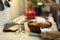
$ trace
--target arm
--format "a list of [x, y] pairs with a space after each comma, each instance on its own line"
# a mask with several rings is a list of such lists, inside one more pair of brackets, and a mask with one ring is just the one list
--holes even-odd
[[51, 6], [56, 9], [59, 10], [60, 10], [60, 5], [56, 4], [58, 3], [52, 2], [52, 5]]
[[47, 35], [52, 35], [53, 36], [60, 37], [60, 32], [56, 31], [58, 32], [50, 31], [52, 32], [46, 32]]
[[56, 9], [60, 10], [60, 5], [59, 5], [56, 3], [50, 0], [42, 0], [44, 4], [45, 5], [50, 6]]

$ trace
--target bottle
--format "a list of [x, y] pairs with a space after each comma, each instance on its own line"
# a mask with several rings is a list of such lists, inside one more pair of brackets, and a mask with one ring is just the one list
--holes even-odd
[[44, 3], [43, 5], [42, 0], [36, 0], [36, 6], [35, 10], [36, 12], [36, 16], [40, 16], [40, 15], [42, 12], [42, 7], [44, 7]]
[[40, 0], [36, 0], [36, 6], [35, 10], [36, 12], [36, 16], [40, 16], [41, 10], [40, 4]]

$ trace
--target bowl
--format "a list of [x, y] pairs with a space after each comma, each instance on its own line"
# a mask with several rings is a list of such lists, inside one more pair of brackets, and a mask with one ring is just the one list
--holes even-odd
[[29, 24], [33, 22], [34, 21], [30, 21], [29, 23], [28, 21], [28, 26], [31, 32], [37, 33], [41, 33], [41, 31], [40, 27], [43, 28], [50, 28], [52, 24], [48, 26], [39, 26], [35, 25], [31, 25]]
[[29, 23], [28, 21], [28, 26], [31, 32], [37, 33], [41, 33], [40, 28], [40, 26], [36, 26], [32, 25], [29, 24], [33, 22], [31, 20]]

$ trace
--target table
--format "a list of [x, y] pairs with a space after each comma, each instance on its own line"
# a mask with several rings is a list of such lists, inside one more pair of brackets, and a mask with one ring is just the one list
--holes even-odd
[[[52, 31], [48, 31], [45, 37], [49, 39], [50, 38], [53, 39], [58, 37], [60, 37], [60, 32], [57, 30], [57, 26], [56, 25], [52, 25], [52, 27], [50, 28]], [[27, 22], [24, 23], [25, 26], [25, 33], [26, 35], [29, 35], [30, 29], [28, 28], [28, 26], [27, 26]], [[24, 21], [26, 18], [24, 15], [22, 19], [15, 23], [20, 23], [21, 21]], [[53, 17], [51, 17], [49, 18], [50, 20], [49, 21], [51, 21], [53, 24], [55, 23]], [[19, 21], [20, 21], [20, 22]], [[46, 32], [45, 32], [46, 33]], [[44, 36], [44, 35], [43, 35]], [[52, 38], [53, 37], [53, 38]]]
[[[41, 33], [41, 36], [44, 36], [43, 38], [47, 38], [47, 39], [54, 39], [60, 37], [60, 32], [57, 29], [56, 23], [54, 21], [53, 17], [49, 17], [49, 20], [53, 24], [51, 27], [49, 31], [47, 31], [44, 33], [45, 35], [44, 35]], [[28, 28], [28, 26], [27, 26], [27, 22], [25, 23], [25, 31], [29, 35], [30, 29]], [[51, 31], [50, 31], [51, 30]]]

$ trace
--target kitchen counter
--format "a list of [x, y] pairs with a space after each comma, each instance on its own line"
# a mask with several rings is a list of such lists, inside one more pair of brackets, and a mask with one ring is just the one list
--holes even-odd
[[41, 40], [41, 38], [39, 36], [35, 37], [37, 36], [33, 37], [35, 36], [29, 36], [25, 33], [24, 32], [20, 32], [19, 30], [16, 32], [3, 32], [3, 28], [5, 27], [1, 26], [0, 27], [0, 40]]
[[[53, 24], [50, 29], [52, 31], [47, 31], [47, 35], [46, 32], [45, 33], [46, 35], [41, 35], [44, 36], [43, 39], [45, 37], [49, 39], [49, 38], [53, 39], [59, 37], [60, 37], [59, 33], [60, 35], [60, 33], [57, 29], [57, 27], [54, 21], [53, 17], [49, 17], [49, 22], [50, 20]], [[25, 32], [28, 36], [30, 31], [27, 25], [27, 22], [23, 23], [25, 24]], [[20, 21], [17, 21], [17, 23], [21, 23], [20, 22], [25, 20], [26, 17], [25, 16], [20, 20], [22, 21], [18, 20]]]
[[[25, 32], [19, 32], [19, 30], [17, 32], [4, 32], [2, 31], [4, 27], [3, 26], [0, 26], [0, 40], [24, 40], [25, 39], [25, 40], [41, 40], [41, 37], [38, 36], [37, 38], [36, 36], [34, 37], [34, 36], [29, 36], [30, 31], [27, 25], [27, 22], [25, 21], [24, 25], [25, 25]], [[51, 38], [51, 37], [54, 37], [55, 38], [55, 37], [59, 37], [60, 35], [59, 34], [60, 34], [60, 32], [58, 32], [57, 27], [56, 25], [54, 25], [50, 28], [51, 29], [51, 31], [48, 31], [48, 34], [47, 35], [42, 35], [42, 36], [45, 36], [43, 38], [46, 37], [46, 38]], [[24, 16], [20, 19], [18, 21], [15, 22], [20, 24], [23, 21], [25, 20], [26, 17]], [[50, 20], [52, 22], [54, 21], [52, 17], [49, 18], [52, 19]], [[57, 34], [55, 35], [55, 34]], [[51, 20], [52, 20], [52, 21]], [[40, 34], [39, 34], [40, 35]], [[45, 39], [44, 40], [45, 40]], [[59, 40], [60, 40], [60, 39]]]

